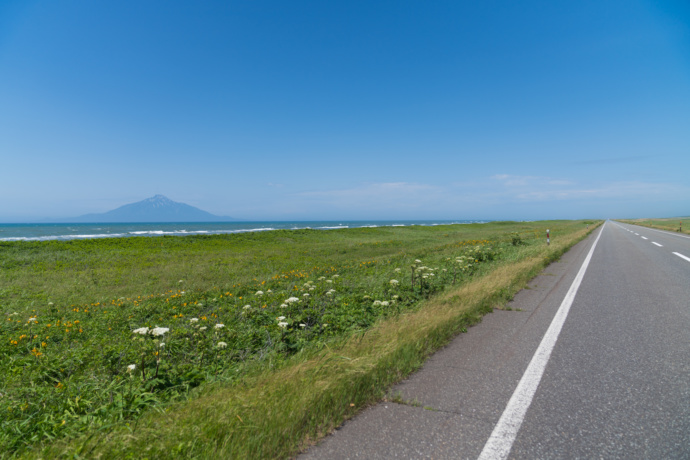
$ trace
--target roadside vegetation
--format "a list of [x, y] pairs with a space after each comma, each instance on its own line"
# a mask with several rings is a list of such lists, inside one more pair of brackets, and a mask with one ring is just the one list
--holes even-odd
[[690, 217], [681, 217], [679, 218], [671, 218], [649, 219], [645, 218], [641, 219], [616, 219], [620, 222], [668, 231], [677, 232], [681, 232], [685, 234], [690, 234]]
[[[0, 451], [2, 456], [43, 457], [167, 458], [186, 457], [289, 457], [385, 393], [388, 387], [420, 366], [424, 358], [495, 307], [502, 307], [530, 278], [596, 227], [592, 221], [519, 222], [425, 227], [385, 227], [328, 231], [302, 230], [230, 235], [0, 243], [0, 306], [3, 318], [0, 334]], [[551, 246], [545, 246], [545, 229], [551, 230]]]

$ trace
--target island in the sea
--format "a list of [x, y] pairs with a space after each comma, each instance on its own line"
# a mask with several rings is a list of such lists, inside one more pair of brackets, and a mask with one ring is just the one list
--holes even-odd
[[236, 221], [237, 219], [225, 216], [218, 216], [184, 203], [176, 202], [162, 195], [156, 195], [141, 201], [124, 205], [113, 210], [103, 213], [92, 213], [68, 219], [62, 219], [66, 222], [77, 223], [122, 223], [177, 222], [221, 222]]

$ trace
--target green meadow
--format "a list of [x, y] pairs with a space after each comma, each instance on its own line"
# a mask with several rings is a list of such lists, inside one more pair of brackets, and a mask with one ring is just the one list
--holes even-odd
[[[206, 458], [291, 457], [362, 408], [386, 396], [387, 388], [419, 367], [427, 356], [494, 308], [501, 308], [530, 278], [594, 229], [599, 221], [540, 221], [438, 226], [388, 227], [332, 230], [290, 230], [228, 235], [0, 243], [0, 354], [0, 457]], [[551, 230], [551, 246], [546, 246], [545, 229]]]

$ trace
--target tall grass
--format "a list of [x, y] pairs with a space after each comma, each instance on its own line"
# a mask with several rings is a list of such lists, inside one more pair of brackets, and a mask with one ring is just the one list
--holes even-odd
[[[582, 221], [423, 228], [369, 229], [353, 231], [260, 234], [241, 238], [178, 239], [176, 257], [157, 251], [162, 239], [104, 241], [102, 250], [84, 251], [84, 259], [68, 269], [53, 270], [64, 275], [91, 270], [94, 263], [108, 261], [139, 274], [150, 274], [148, 264], [140, 264], [142, 256], [154, 265], [162, 259], [170, 264], [167, 281], [132, 278], [137, 289], [168, 289], [161, 294], [115, 299], [123, 287], [105, 282], [121, 274], [115, 269], [105, 270], [93, 285], [82, 291], [48, 284], [41, 292], [58, 302], [27, 311], [42, 321], [37, 325], [22, 318], [21, 329], [46, 325], [43, 319], [69, 321], [74, 335], [75, 318], [86, 313], [89, 335], [64, 338], [53, 348], [73, 360], [70, 378], [64, 379], [62, 364], [51, 366], [53, 344], [43, 348], [7, 349], [14, 370], [20, 364], [33, 370], [8, 381], [12, 409], [26, 414], [2, 421], [6, 444], [16, 453], [29, 456], [80, 455], [114, 457], [287, 457], [353, 414], [359, 408], [381, 397], [388, 386], [419, 366], [427, 355], [494, 307], [502, 304], [547, 262], [558, 256], [585, 233]], [[11, 266], [18, 284], [34, 277], [33, 266], [44, 264], [52, 252], [66, 250], [58, 244], [43, 252], [30, 245], [12, 245], [2, 263]], [[277, 325], [275, 315], [295, 318], [305, 310], [285, 308], [278, 303], [294, 292], [322, 300], [329, 317], [310, 324], [304, 316], [283, 327]], [[134, 326], [161, 319], [172, 329], [166, 340], [164, 366], [160, 366], [160, 341], [148, 335], [132, 342]], [[236, 264], [233, 278], [219, 269], [213, 277], [203, 270], [192, 271], [183, 256], [206, 261], [224, 257], [253, 262]], [[206, 314], [209, 325], [221, 323], [227, 326], [204, 336], [198, 323], [188, 319]], [[44, 427], [19, 441], [7, 433], [38, 422]], [[423, 281], [421, 266], [415, 259], [439, 265], [436, 276]], [[58, 405], [68, 415], [45, 422], [46, 404]], [[180, 378], [170, 388], [151, 378], [153, 373]], [[102, 301], [66, 306], [59, 300], [93, 298], [97, 293]], [[15, 308], [26, 302], [27, 293], [12, 292], [8, 298]], [[259, 342], [230, 341], [242, 337], [242, 329], [250, 336], [260, 329]], [[148, 377], [126, 371], [129, 362], [148, 369]], [[195, 285], [182, 296], [178, 277], [182, 270], [188, 273], [182, 284]], [[18, 333], [16, 320], [6, 322], [3, 332]], [[552, 245], [542, 244], [546, 226], [552, 230]], [[331, 304], [326, 290], [334, 289], [340, 298]], [[22, 394], [22, 378], [34, 388]], [[213, 348], [220, 340], [233, 345], [223, 349]], [[411, 284], [412, 265], [416, 265], [416, 287]], [[90, 411], [79, 411], [85, 406], [100, 398]], [[248, 297], [253, 305], [249, 310], [242, 307]], [[101, 358], [107, 348], [112, 350], [107, 361]], [[400, 278], [400, 285], [390, 285], [392, 277]], [[43, 398], [39, 401], [22, 400], [29, 396]], [[186, 338], [199, 343], [190, 349]], [[97, 373], [108, 371], [106, 382]], [[516, 244], [514, 230], [522, 236]], [[252, 310], [252, 320], [242, 314]], [[450, 271], [461, 266], [459, 275]]]

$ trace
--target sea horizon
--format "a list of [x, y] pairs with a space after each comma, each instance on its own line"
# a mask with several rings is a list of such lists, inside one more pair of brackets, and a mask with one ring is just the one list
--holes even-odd
[[0, 223], [0, 242], [25, 241], [41, 241], [110, 238], [137, 237], [208, 235], [242, 233], [265, 231], [310, 229], [321, 230], [333, 230], [353, 228], [367, 228], [405, 226], [426, 226], [483, 223], [491, 222], [487, 220], [458, 220], [431, 219], [427, 220], [347, 220], [261, 221], [203, 222], [171, 222], [93, 223]]

